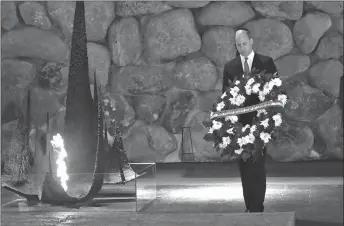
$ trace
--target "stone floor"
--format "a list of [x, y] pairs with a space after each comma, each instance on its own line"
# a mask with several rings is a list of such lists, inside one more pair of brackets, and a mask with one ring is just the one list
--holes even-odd
[[[268, 173], [266, 198], [265, 205], [265, 212], [269, 213], [278, 212], [295, 212], [296, 220], [296, 226], [336, 226], [343, 225], [343, 162], [304, 162], [302, 163], [267, 163], [267, 169]], [[210, 164], [206, 163], [190, 164], [157, 164], [157, 171], [156, 179], [157, 187], [157, 198], [144, 209], [142, 214], [146, 213], [149, 214], [159, 213], [163, 215], [181, 213], [199, 214], [214, 213], [242, 213], [244, 209], [239, 173], [236, 164]], [[14, 199], [13, 195], [7, 192], [2, 192], [2, 204]], [[13, 219], [10, 213], [2, 212], [2, 224], [7, 220]], [[130, 206], [130, 203], [124, 203], [120, 205], [126, 205]], [[42, 217], [43, 213], [36, 213]], [[92, 217], [92, 212], [87, 213]], [[73, 224], [60, 224], [63, 225], [75, 225]], [[57, 211], [63, 212], [63, 208]], [[83, 212], [79, 210], [79, 215]], [[70, 214], [78, 214], [70, 212]]]

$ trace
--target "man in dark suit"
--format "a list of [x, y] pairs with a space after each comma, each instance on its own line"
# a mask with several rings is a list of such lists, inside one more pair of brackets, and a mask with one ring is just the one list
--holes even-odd
[[[239, 80], [253, 69], [256, 69], [260, 71], [264, 70], [268, 73], [275, 73], [277, 70], [271, 57], [265, 56], [254, 52], [252, 48], [253, 40], [250, 34], [249, 30], [243, 28], [236, 31], [235, 38], [236, 45], [239, 55], [225, 65], [223, 75], [223, 92], [225, 92], [229, 84], [234, 81], [235, 78]], [[266, 188], [266, 179], [265, 160], [266, 150], [264, 147], [264, 150], [258, 151], [256, 156], [249, 159], [245, 162], [241, 158], [239, 162], [239, 166], [243, 190], [243, 192], [246, 208], [246, 212], [264, 212], [264, 203]], [[257, 115], [257, 111], [252, 112], [237, 116], [244, 127], [247, 124], [251, 125], [254, 117]], [[244, 106], [249, 106], [257, 104], [260, 102], [257, 94], [252, 94], [246, 98]]]

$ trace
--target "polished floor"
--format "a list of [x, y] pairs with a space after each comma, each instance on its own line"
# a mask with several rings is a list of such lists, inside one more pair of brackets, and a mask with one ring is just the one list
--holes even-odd
[[[343, 225], [343, 166], [342, 162], [316, 162], [312, 163], [267, 163], [267, 190], [265, 204], [265, 212], [295, 212], [296, 220], [296, 226], [336, 226]], [[242, 190], [238, 170], [236, 164], [185, 163], [187, 164], [157, 164], [157, 171], [156, 180], [157, 188], [156, 199], [148, 205], [142, 211], [146, 213], [239, 213], [243, 212], [245, 208], [243, 203]], [[2, 204], [12, 199], [11, 194], [2, 192]], [[2, 217], [2, 223], [4, 219], [8, 213], [3, 212]], [[127, 202], [119, 205], [130, 206], [131, 204]]]
[[[336, 226], [343, 225], [343, 162], [332, 162], [320, 161], [318, 162], [280, 163], [267, 163], [267, 187], [265, 203], [265, 212], [295, 212], [297, 222], [296, 226]], [[243, 212], [245, 208], [243, 203], [242, 190], [238, 169], [236, 164], [219, 164], [206, 163], [198, 165], [192, 164], [186, 165], [184, 170], [179, 170], [172, 165], [158, 167], [157, 185], [159, 183], [158, 196], [152, 205], [146, 208], [145, 212], [177, 212], [210, 213]]]

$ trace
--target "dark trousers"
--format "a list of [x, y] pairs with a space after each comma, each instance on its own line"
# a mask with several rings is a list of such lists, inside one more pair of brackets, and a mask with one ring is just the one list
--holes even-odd
[[242, 184], [243, 192], [246, 208], [252, 212], [264, 212], [264, 204], [266, 189], [266, 176], [265, 163], [266, 149], [261, 153], [257, 153], [256, 158], [252, 157], [244, 162], [243, 159], [240, 159], [239, 165]]

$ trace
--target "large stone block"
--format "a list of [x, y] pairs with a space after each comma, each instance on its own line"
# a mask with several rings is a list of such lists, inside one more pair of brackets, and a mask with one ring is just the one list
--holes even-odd
[[314, 50], [320, 39], [328, 29], [332, 26], [332, 22], [330, 16], [324, 13], [318, 12], [312, 12], [308, 13], [300, 19], [294, 24], [293, 31], [293, 35], [297, 46], [303, 54], [308, 54]]
[[323, 92], [318, 89], [310, 87], [310, 86], [302, 82], [300, 83], [294, 83], [294, 86], [286, 91], [289, 99], [285, 107], [285, 113], [288, 117], [292, 119], [306, 122], [310, 122], [315, 119], [321, 115], [327, 110], [329, 109], [332, 104], [332, 100], [330, 98], [323, 94]]
[[329, 14], [334, 15], [340, 15], [343, 11], [343, 1], [305, 1], [307, 7], [322, 11]]
[[324, 61], [321, 61], [310, 68], [309, 73], [310, 82], [315, 86], [328, 94], [330, 94], [335, 97], [339, 96], [340, 81], [340, 77], [343, 76], [343, 66], [339, 61], [335, 60], [328, 60]]
[[113, 23], [110, 28], [108, 36], [110, 51], [111, 49], [113, 63], [119, 66], [124, 66], [134, 64], [138, 59], [141, 56], [142, 50], [140, 26], [137, 20], [133, 17], [127, 17]]
[[203, 33], [202, 40], [203, 43], [202, 50], [207, 57], [215, 63], [218, 67], [222, 67], [229, 61], [235, 58], [237, 51], [235, 45], [235, 33], [234, 29], [227, 27], [221, 26], [211, 28]]
[[[164, 131], [164, 144], [159, 144], [158, 137], [156, 133], [158, 131], [151, 127], [149, 133], [148, 127], [143, 121], [137, 120], [131, 129], [131, 133], [123, 140], [124, 146], [127, 153], [128, 159], [131, 162], [145, 162], [143, 163], [152, 162], [162, 162], [165, 158], [169, 152], [175, 148], [175, 143], [174, 139], [170, 135], [164, 128], [157, 127], [159, 130]], [[168, 149], [162, 148], [163, 145], [169, 145]]]
[[299, 73], [301, 73], [307, 71], [310, 66], [310, 57], [306, 55], [298, 54], [289, 54], [291, 55], [284, 56], [278, 59], [274, 62], [276, 66], [278, 73], [282, 80], [285, 80], [294, 76]]
[[35, 27], [26, 27], [19, 30], [13, 30], [6, 33], [2, 35], [1, 44], [1, 48], [2, 58], [6, 58], [27, 57], [36, 58], [47, 61], [60, 62], [60, 63], [65, 62], [69, 57], [69, 51], [67, 46], [58, 36], [53, 33], [49, 31], [45, 31]]
[[329, 58], [339, 59], [342, 55], [343, 57], [343, 34], [342, 34], [337, 31], [332, 31], [322, 37], [316, 50], [316, 55], [321, 59], [331, 59]]
[[26, 24], [35, 26], [44, 30], [50, 30], [52, 26], [52, 24], [47, 14], [47, 12], [45, 8], [42, 4], [35, 2], [25, 2], [19, 5], [19, 10], [21, 15], [23, 19]]
[[97, 85], [102, 85], [100, 86], [104, 87], [108, 84], [110, 67], [111, 62], [109, 50], [104, 46], [92, 42], [88, 42], [87, 45], [88, 60], [89, 70], [89, 76], [90, 84], [94, 84], [94, 75], [96, 75], [97, 83]]
[[130, 94], [155, 93], [159, 93], [167, 90], [172, 85], [169, 77], [165, 67], [160, 65], [161, 66], [129, 66], [118, 68], [119, 69], [113, 68], [112, 70], [112, 74], [109, 80], [111, 87], [112, 92], [117, 92], [125, 94]]
[[147, 14], [156, 14], [164, 12], [168, 10], [172, 9], [172, 7], [160, 1], [117, 1], [115, 10], [116, 14], [123, 17], [134, 16], [142, 15]]
[[173, 69], [172, 78], [174, 82], [179, 88], [203, 91], [208, 91], [213, 88], [217, 79], [217, 71], [215, 65], [208, 59], [204, 57], [196, 58], [178, 62]]
[[150, 124], [154, 122], [159, 119], [164, 108], [165, 104], [165, 97], [162, 95], [151, 95], [147, 94], [145, 95], [144, 94], [140, 95], [134, 96], [133, 101], [133, 105], [135, 109], [137, 117], [142, 120], [149, 124]]
[[292, 34], [288, 26], [282, 22], [278, 20], [268, 19], [260, 19], [258, 20], [250, 21], [243, 26], [248, 29], [251, 33], [254, 41], [253, 43], [253, 47], [258, 53], [269, 56], [274, 59], [274, 60], [291, 52], [294, 46], [294, 42]]
[[19, 22], [18, 16], [17, 15], [16, 6], [15, 2], [11, 1], [2, 1], [1, 4], [1, 25], [3, 29], [9, 30], [16, 26]]
[[148, 60], [157, 61], [170, 60], [196, 52], [200, 50], [202, 44], [201, 39], [195, 27], [195, 24], [192, 12], [187, 9], [176, 9], [148, 18], [143, 28], [144, 40], [145, 56]]
[[262, 15], [269, 18], [274, 18], [283, 20], [287, 19], [292, 20], [297, 20], [302, 16], [303, 10], [303, 2], [299, 1], [251, 1], [251, 3], [256, 11], [260, 13]]
[[325, 143], [325, 149], [321, 149], [321, 154], [326, 157], [334, 157], [339, 159], [343, 159], [343, 120], [343, 112], [336, 103], [331, 108], [318, 118], [314, 122], [314, 131], [316, 136], [320, 137]]
[[166, 105], [161, 121], [164, 126], [169, 132], [177, 134], [181, 132], [181, 127], [184, 126], [189, 113], [190, 113], [194, 106], [196, 101], [194, 95], [191, 91], [185, 91], [177, 89], [172, 89], [167, 94], [167, 101]]
[[173, 7], [180, 8], [198, 8], [206, 6], [211, 1], [165, 1], [167, 2], [164, 2]]
[[313, 144], [314, 140], [314, 136], [312, 130], [308, 126], [298, 122], [293, 122], [284, 120], [283, 124], [277, 128], [274, 134], [274, 138], [271, 143], [267, 144], [267, 153], [271, 156], [273, 160], [278, 161], [298, 161], [307, 159], [311, 151]]
[[213, 2], [202, 8], [198, 14], [196, 18], [197, 22], [202, 25], [208, 26], [215, 25], [221, 25], [225, 26], [234, 27], [238, 26], [252, 19], [255, 15], [254, 11], [250, 5], [243, 2], [220, 1], [218, 2]]
[[[115, 17], [114, 2], [110, 1], [85, 1], [85, 8], [86, 30], [88, 41], [99, 41], [104, 39], [108, 31], [108, 29]], [[47, 10], [49, 15], [59, 26], [63, 33], [67, 39], [71, 39], [74, 23], [75, 1], [47, 1]]]

